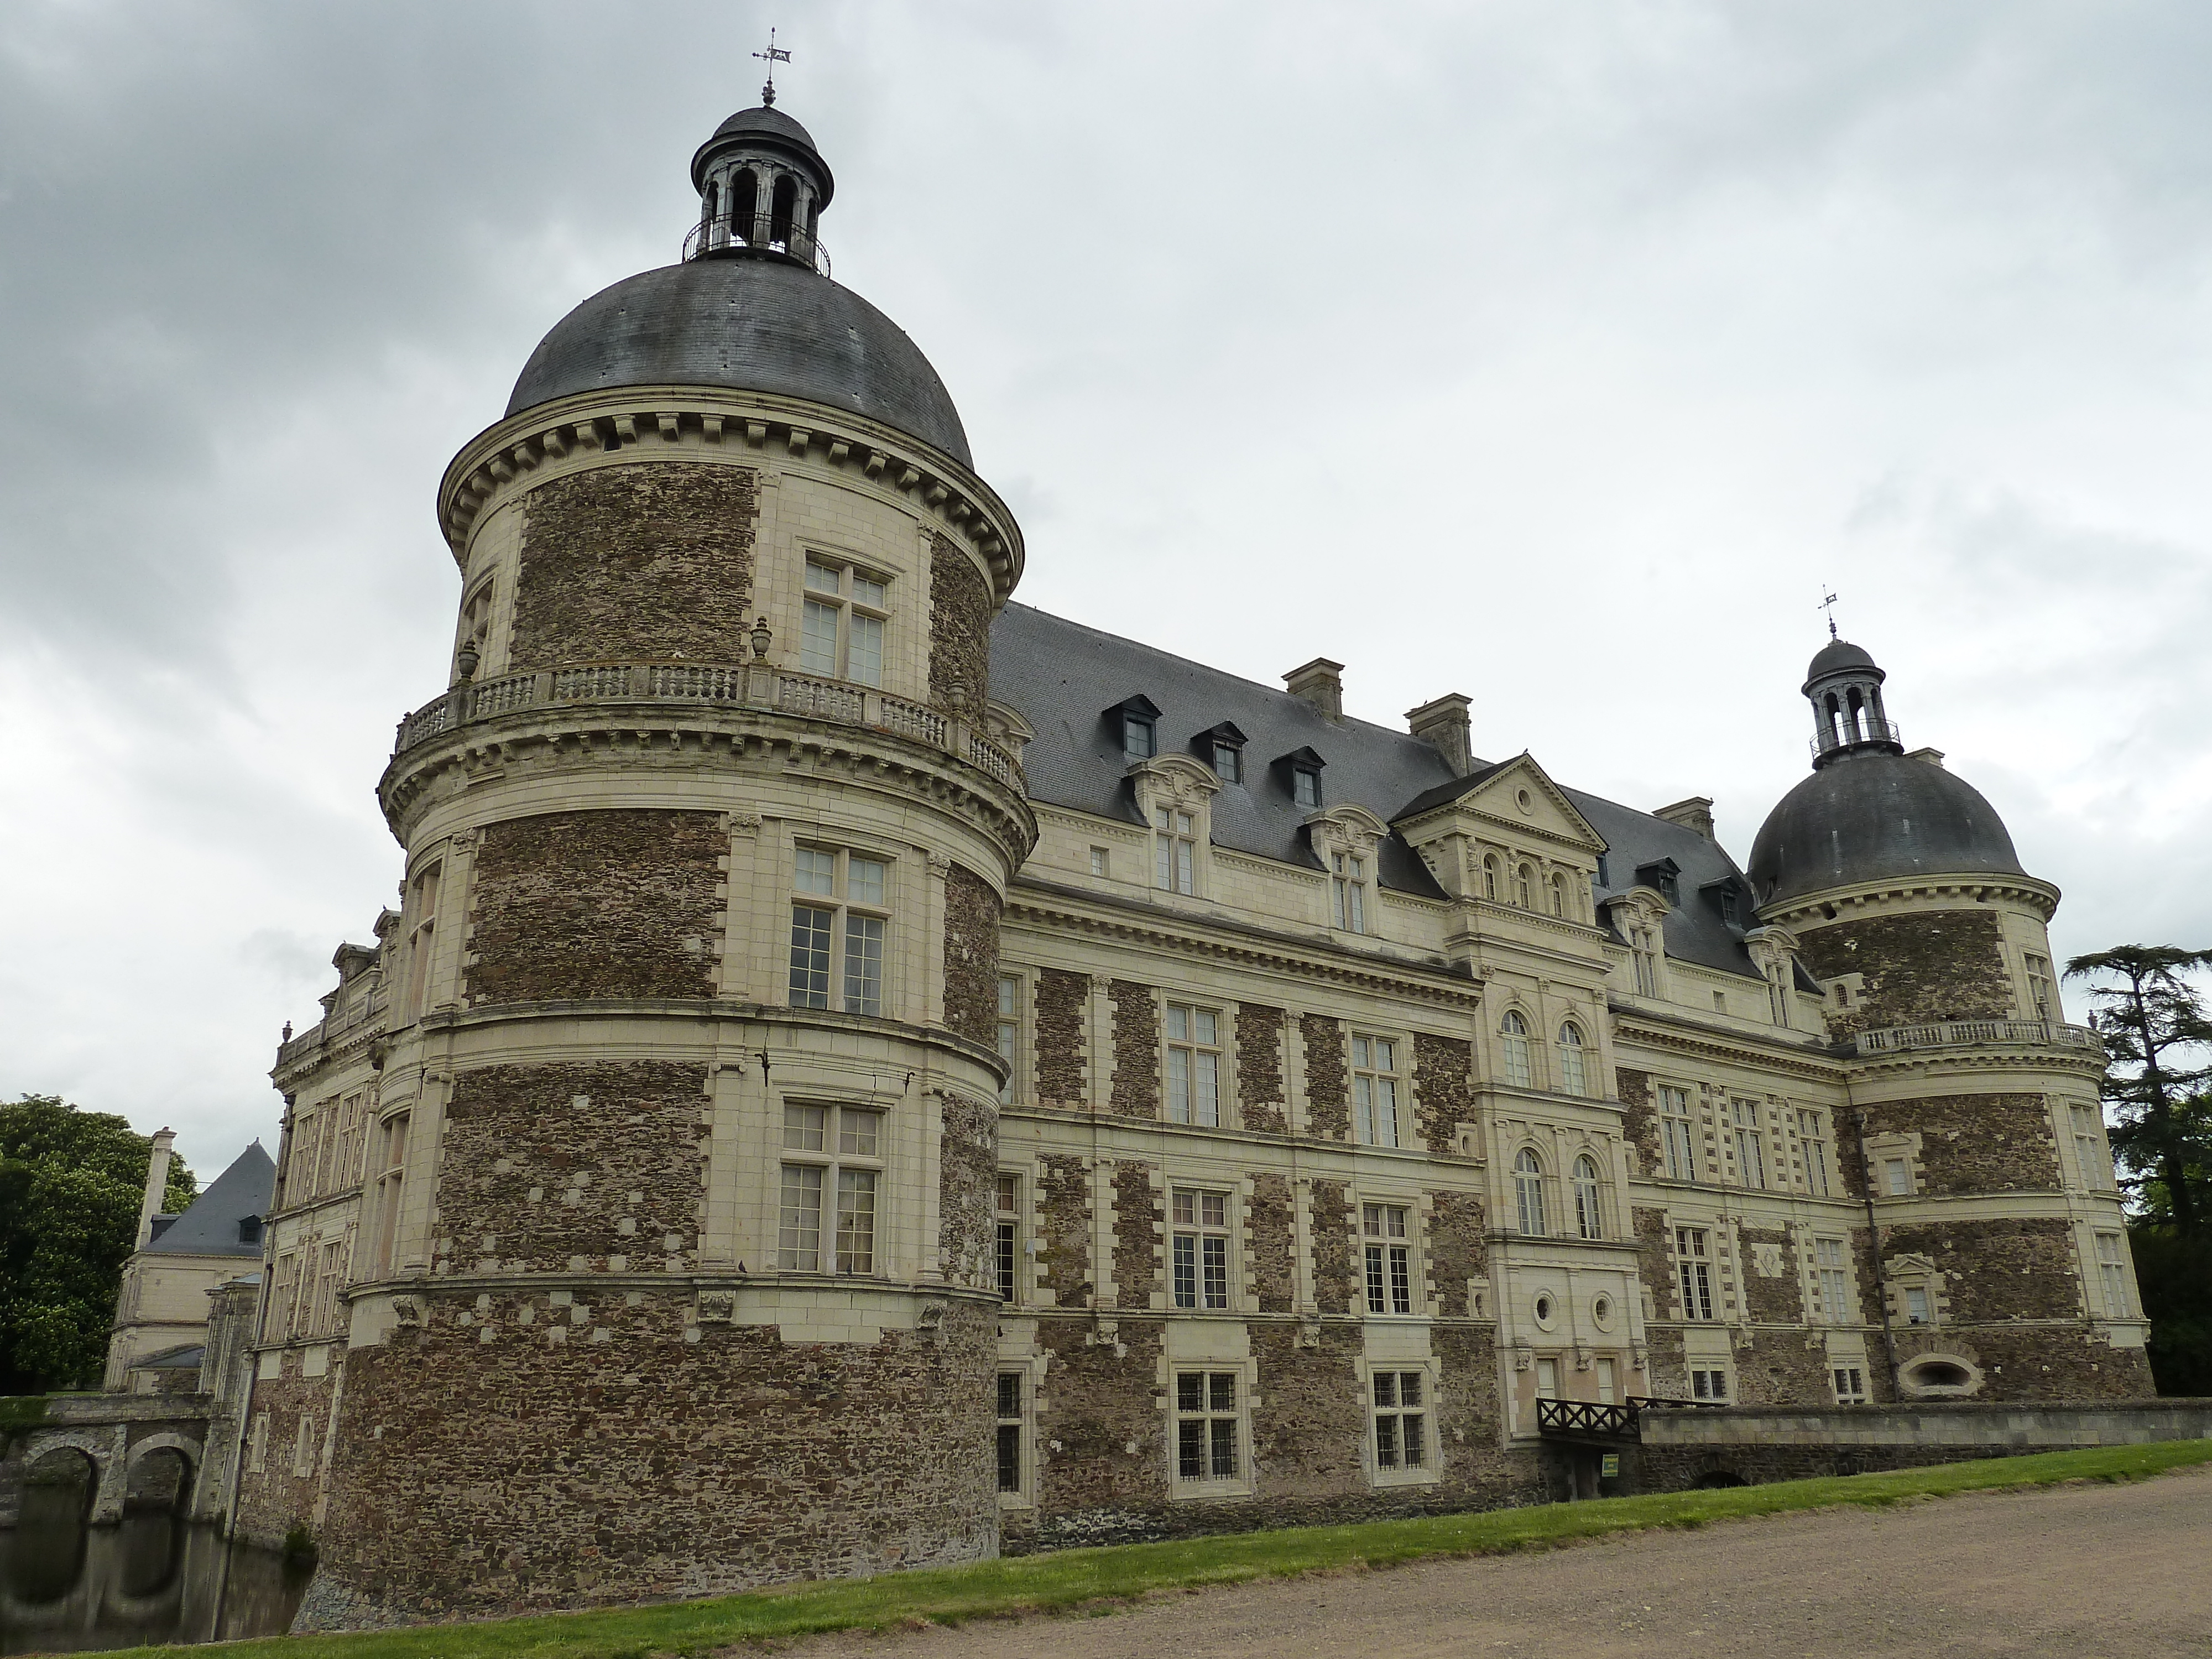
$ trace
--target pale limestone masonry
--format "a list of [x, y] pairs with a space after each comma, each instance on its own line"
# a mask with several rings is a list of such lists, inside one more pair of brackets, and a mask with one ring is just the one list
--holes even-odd
[[[727, 216], [746, 168], [805, 185], [788, 214], [828, 203], [830, 174], [798, 123], [766, 108], [734, 116], [701, 153], [702, 258], [635, 278], [580, 306], [532, 356], [510, 413], [461, 450], [438, 495], [460, 580], [451, 683], [404, 720], [379, 794], [404, 862], [372, 947], [347, 947], [323, 1021], [279, 1053], [287, 1118], [238, 1518], [254, 1536], [313, 1528], [325, 1565], [304, 1619], [323, 1626], [618, 1602], [1110, 1539], [1476, 1507], [1599, 1486], [1597, 1454], [1539, 1436], [1549, 1403], [1705, 1399], [1803, 1415], [1850, 1402], [2122, 1401], [2149, 1392], [2140, 1318], [2095, 1098], [2102, 1054], [2046, 985], [2054, 888], [2020, 871], [1988, 804], [1896, 743], [1856, 647], [1824, 651], [1807, 694], [1867, 696], [1762, 836], [1747, 870], [1724, 852], [1702, 796], [1646, 813], [1572, 790], [1529, 756], [1484, 763], [1464, 696], [1437, 697], [1395, 732], [1344, 714], [1344, 665], [1316, 657], [1278, 691], [1012, 604], [1024, 548], [927, 362], [885, 318], [819, 274], [810, 220]], [[1967, 830], [1923, 857], [1850, 781], [1894, 763]], [[1708, 1414], [1648, 1413], [1656, 1432], [1699, 1433]], [[1698, 1478], [1654, 1453], [1636, 1479]]]

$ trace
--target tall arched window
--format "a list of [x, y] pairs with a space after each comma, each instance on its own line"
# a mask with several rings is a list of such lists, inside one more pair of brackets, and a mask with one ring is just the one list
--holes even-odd
[[1559, 1033], [1559, 1085], [1562, 1091], [1571, 1095], [1581, 1096], [1587, 1094], [1583, 1035], [1577, 1025], [1571, 1021], [1562, 1024]]
[[1533, 1087], [1533, 1069], [1528, 1024], [1519, 1012], [1509, 1010], [1501, 1023], [1501, 1037], [1505, 1081], [1510, 1085], [1524, 1089]]
[[1595, 1160], [1587, 1153], [1577, 1157], [1573, 1170], [1573, 1186], [1576, 1216], [1579, 1235], [1583, 1239], [1597, 1240], [1603, 1237], [1600, 1205], [1599, 1172]]
[[710, 180], [706, 186], [702, 198], [702, 223], [708, 227], [710, 234], [719, 213], [720, 197], [720, 186]]
[[1533, 891], [1534, 872], [1530, 866], [1525, 863], [1518, 866], [1516, 885], [1516, 903], [1525, 910], [1533, 908]]
[[1501, 898], [1502, 872], [1499, 862], [1494, 855], [1486, 855], [1483, 861], [1484, 898], [1492, 902], [1497, 902]]
[[750, 246], [755, 240], [758, 201], [758, 177], [754, 169], [741, 168], [732, 177], [730, 190], [730, 227], [732, 239]]
[[1541, 1163], [1533, 1149], [1525, 1148], [1517, 1154], [1513, 1166], [1518, 1231], [1526, 1236], [1542, 1237], [1547, 1235]]
[[1566, 915], [1566, 878], [1563, 872], [1554, 872], [1550, 878], [1551, 911], [1555, 917], [1564, 918]]

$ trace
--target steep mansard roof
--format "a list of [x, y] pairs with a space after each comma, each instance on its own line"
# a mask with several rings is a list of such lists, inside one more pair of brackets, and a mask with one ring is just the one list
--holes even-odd
[[[1297, 805], [1275, 760], [1305, 748], [1322, 757], [1323, 805], [1359, 804], [1388, 822], [1456, 797], [1500, 764], [1480, 762], [1459, 778], [1434, 747], [1407, 732], [1348, 718], [1333, 724], [1300, 697], [1020, 605], [1009, 605], [993, 626], [991, 696], [1019, 711], [1035, 730], [1024, 762], [1030, 796], [1042, 802], [1133, 823], [1140, 822], [1125, 775], [1121, 732], [1106, 713], [1141, 695], [1157, 706], [1160, 753], [1198, 754], [1195, 739], [1227, 720], [1246, 734], [1244, 783], [1224, 785], [1213, 799], [1212, 832], [1218, 846], [1320, 869], [1302, 828], [1309, 810]], [[1669, 858], [1677, 865], [1680, 901], [1664, 923], [1669, 956], [1745, 977], [1758, 977], [1741, 939], [1751, 914], [1750, 888], [1725, 850], [1695, 830], [1577, 790], [1563, 791], [1608, 844], [1600, 902], [1636, 886], [1638, 868]], [[1412, 848], [1394, 830], [1378, 856], [1378, 878], [1386, 888], [1434, 898], [1442, 891]], [[1723, 921], [1713, 884], [1735, 880], [1743, 895], [1735, 927]]]

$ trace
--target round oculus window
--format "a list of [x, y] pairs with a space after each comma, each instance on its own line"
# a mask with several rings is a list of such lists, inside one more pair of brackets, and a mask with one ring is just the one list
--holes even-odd
[[1534, 809], [1534, 799], [1530, 791], [1524, 787], [1516, 791], [1516, 802], [1518, 809], [1525, 814], [1532, 813]]
[[1613, 1313], [1613, 1304], [1609, 1297], [1601, 1295], [1596, 1297], [1592, 1305], [1592, 1314], [1595, 1322], [1601, 1328], [1610, 1328]]
[[1553, 1295], [1548, 1292], [1540, 1292], [1535, 1298], [1534, 1305], [1534, 1318], [1540, 1327], [1549, 1330], [1555, 1322], [1556, 1306]]

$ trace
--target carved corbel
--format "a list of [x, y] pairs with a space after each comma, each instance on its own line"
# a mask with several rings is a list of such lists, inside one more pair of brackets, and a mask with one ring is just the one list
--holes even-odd
[[424, 1306], [420, 1299], [412, 1296], [399, 1296], [393, 1298], [392, 1307], [396, 1324], [406, 1327], [421, 1327], [426, 1323]]
[[618, 442], [626, 445], [635, 444], [638, 441], [635, 416], [626, 414], [613, 416], [613, 423]]
[[835, 441], [830, 444], [828, 458], [831, 465], [843, 465], [850, 452], [850, 445], [843, 441]]
[[890, 458], [881, 451], [871, 448], [862, 468], [865, 476], [872, 479], [877, 477], [884, 470]]
[[697, 1297], [696, 1323], [729, 1323], [733, 1322], [736, 1310], [736, 1297], [733, 1291], [702, 1291]]
[[748, 447], [760, 448], [764, 445], [768, 432], [766, 422], [750, 421], [745, 423], [745, 435]]
[[565, 458], [569, 447], [569, 440], [562, 428], [554, 428], [541, 434], [539, 441], [545, 453], [556, 459]]
[[811, 432], [805, 428], [793, 427], [788, 429], [787, 441], [789, 453], [794, 456], [804, 457], [807, 453], [811, 439]]
[[702, 416], [702, 429], [703, 437], [707, 442], [718, 445], [722, 441], [724, 425], [723, 416], [717, 415], [707, 415]]

